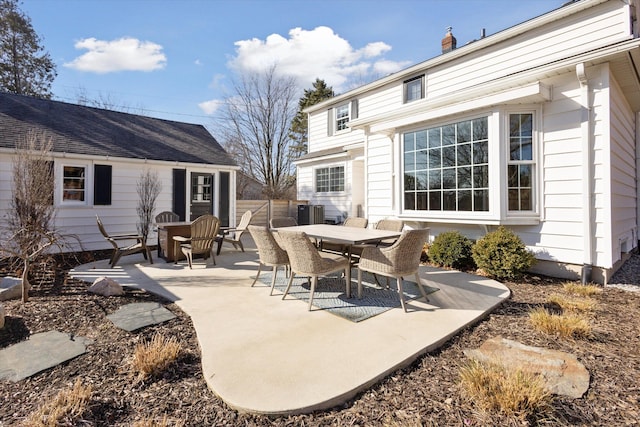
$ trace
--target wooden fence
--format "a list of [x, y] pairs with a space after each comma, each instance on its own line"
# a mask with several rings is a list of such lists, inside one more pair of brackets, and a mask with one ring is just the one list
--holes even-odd
[[282, 217], [289, 216], [297, 219], [298, 205], [304, 205], [308, 204], [308, 200], [236, 200], [236, 224], [240, 223], [240, 219], [247, 210], [251, 210], [253, 214], [251, 224], [265, 226], [269, 225], [269, 220], [274, 217]]

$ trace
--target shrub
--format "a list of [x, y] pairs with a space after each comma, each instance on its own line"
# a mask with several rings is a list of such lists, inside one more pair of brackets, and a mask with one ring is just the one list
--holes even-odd
[[501, 225], [497, 230], [488, 233], [476, 242], [472, 249], [472, 255], [474, 260], [478, 267], [491, 276], [499, 280], [504, 279], [517, 279], [534, 264], [535, 258], [532, 253], [527, 250], [524, 244], [518, 236], [510, 230]]
[[167, 338], [159, 334], [155, 334], [150, 342], [137, 345], [135, 350], [132, 364], [133, 370], [138, 372], [140, 377], [158, 375], [173, 363], [178, 357], [182, 351], [182, 347], [175, 337]]
[[437, 235], [429, 248], [428, 257], [436, 265], [460, 269], [474, 268], [475, 266], [472, 256], [472, 249], [473, 243], [467, 238], [457, 231], [447, 231]]
[[73, 425], [81, 422], [83, 416], [87, 410], [91, 396], [92, 390], [91, 386], [84, 386], [78, 378], [71, 389], [63, 389], [58, 394], [38, 408], [25, 419], [22, 425], [32, 427], [46, 426]]
[[529, 314], [530, 320], [534, 328], [539, 331], [549, 334], [571, 339], [576, 338], [590, 338], [592, 331], [591, 326], [587, 318], [581, 315], [575, 314], [561, 314], [563, 315], [552, 314], [543, 308], [539, 308], [532, 310]]
[[545, 387], [543, 379], [538, 375], [520, 370], [510, 370], [498, 364], [485, 364], [475, 361], [470, 361], [460, 368], [460, 386], [464, 396], [475, 403], [479, 410], [485, 413], [498, 413], [521, 421], [512, 425], [530, 425], [525, 421], [538, 417], [543, 417], [551, 412], [552, 395]]
[[587, 285], [580, 284], [572, 282], [567, 282], [563, 285], [563, 289], [570, 294], [575, 295], [586, 297], [594, 296], [602, 293], [602, 288], [596, 285], [591, 284]]

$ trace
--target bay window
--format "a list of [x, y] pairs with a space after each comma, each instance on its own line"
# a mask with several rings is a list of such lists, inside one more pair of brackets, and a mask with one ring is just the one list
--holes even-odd
[[[441, 216], [448, 212], [452, 213], [458, 220], [463, 219], [462, 213], [469, 213], [468, 220], [479, 216], [483, 218], [491, 211], [491, 217], [496, 220], [511, 219], [524, 220], [536, 212], [536, 180], [537, 170], [535, 148], [535, 113], [531, 111], [500, 111], [482, 116], [402, 133], [402, 209], [404, 213]], [[490, 156], [489, 149], [490, 143], [493, 148]]]

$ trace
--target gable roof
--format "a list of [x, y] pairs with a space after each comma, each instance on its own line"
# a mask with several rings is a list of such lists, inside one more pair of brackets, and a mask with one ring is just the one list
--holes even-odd
[[53, 138], [53, 152], [140, 159], [231, 166], [236, 166], [235, 162], [210, 133], [201, 125], [178, 122], [119, 112], [20, 95], [0, 92], [0, 148], [14, 149], [17, 138], [23, 138], [30, 129]]

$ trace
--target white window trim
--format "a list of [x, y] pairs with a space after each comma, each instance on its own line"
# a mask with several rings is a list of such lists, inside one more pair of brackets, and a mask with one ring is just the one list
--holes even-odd
[[[426, 83], [425, 85], [426, 80], [425, 73], [405, 80], [403, 82], [402, 88], [403, 104], [409, 104], [426, 98]], [[408, 89], [408, 85], [412, 82], [420, 80], [421, 97], [409, 100], [408, 97], [409, 92]]]
[[[542, 150], [540, 146], [542, 139], [542, 105], [522, 105], [515, 109], [506, 108], [478, 111], [471, 114], [463, 114], [398, 130], [397, 158], [394, 167], [399, 173], [399, 178], [396, 183], [398, 189], [395, 202], [398, 207], [398, 216], [406, 220], [427, 221], [440, 223], [481, 224], [497, 225], [502, 224], [522, 225], [537, 224], [541, 221], [542, 161]], [[489, 158], [489, 210], [480, 212], [432, 211], [404, 210], [404, 151], [402, 134], [408, 132], [455, 123], [484, 116], [488, 116]], [[509, 114], [517, 113], [534, 113], [534, 139], [533, 143], [534, 177], [533, 203], [534, 211], [508, 211], [507, 170], [509, 155], [508, 137], [509, 133]]]
[[[541, 147], [542, 135], [542, 109], [540, 105], [523, 105], [516, 109], [508, 108], [501, 111], [502, 116], [501, 118], [502, 122], [501, 143], [504, 168], [501, 171], [501, 184], [503, 195], [501, 202], [501, 217], [507, 220], [530, 219], [541, 220], [540, 212], [542, 212], [541, 199], [541, 189], [543, 188], [542, 151]], [[509, 210], [508, 205], [508, 166], [510, 162], [509, 117], [512, 114], [533, 114], [532, 151], [532, 157], [533, 171], [532, 184], [534, 187], [532, 193], [532, 210], [528, 211], [519, 211]]]
[[[331, 196], [336, 195], [342, 195], [346, 194], [347, 184], [347, 165], [345, 161], [340, 163], [336, 163], [319, 165], [312, 167], [312, 172], [313, 186], [314, 194], [323, 196], [327, 195]], [[317, 186], [317, 171], [320, 169], [327, 169], [334, 168], [337, 167], [343, 167], [344, 173], [344, 189], [341, 191], [332, 191], [322, 192], [318, 191]]]
[[[54, 191], [56, 200], [58, 205], [67, 207], [68, 206], [76, 206], [83, 207], [88, 206], [92, 203], [93, 197], [93, 168], [91, 163], [86, 163], [74, 161], [68, 162], [59, 162], [56, 168], [55, 181], [56, 185], [55, 186], [56, 190]], [[77, 167], [85, 169], [85, 201], [69, 200], [63, 200], [64, 190], [64, 167]]]

